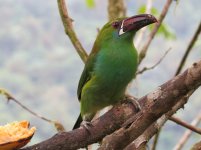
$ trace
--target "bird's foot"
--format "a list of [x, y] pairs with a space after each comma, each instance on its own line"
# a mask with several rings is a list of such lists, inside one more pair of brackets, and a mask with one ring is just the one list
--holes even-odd
[[86, 129], [88, 133], [89, 132], [90, 133], [89, 129], [94, 126], [92, 124], [92, 123], [88, 121], [82, 121], [81, 126], [82, 127]]
[[139, 103], [136, 98], [130, 95], [125, 95], [124, 100], [123, 98], [122, 103], [131, 103], [135, 108], [137, 112], [141, 110], [141, 107]]

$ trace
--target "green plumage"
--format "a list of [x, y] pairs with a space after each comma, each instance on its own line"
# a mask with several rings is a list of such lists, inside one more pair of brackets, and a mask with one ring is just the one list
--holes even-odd
[[[95, 42], [92, 50], [87, 61], [83, 72], [80, 79], [77, 92], [78, 98], [80, 100], [81, 114], [76, 124], [74, 128], [77, 128], [80, 123], [81, 118], [86, 121], [90, 121], [95, 116], [96, 112], [107, 106], [116, 104], [118, 102], [123, 98], [125, 94], [126, 88], [129, 83], [134, 77], [137, 69], [138, 59], [137, 51], [133, 44], [133, 38], [135, 34], [136, 30], [132, 30], [119, 35], [120, 23], [118, 28], [113, 25], [114, 21], [108, 23], [103, 27], [99, 33]], [[115, 21], [121, 23], [122, 18]]]

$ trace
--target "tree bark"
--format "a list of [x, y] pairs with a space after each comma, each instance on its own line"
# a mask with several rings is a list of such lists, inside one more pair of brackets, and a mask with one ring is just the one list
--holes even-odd
[[[91, 127], [88, 131], [84, 128], [80, 128], [69, 132], [62, 132], [57, 134], [51, 138], [47, 140], [29, 147], [22, 149], [25, 150], [56, 150], [77, 149], [99, 141], [105, 136], [108, 135], [104, 140], [100, 148], [101, 149], [122, 149], [132, 142], [138, 137], [153, 123], [164, 114], [171, 110], [182, 98], [190, 92], [198, 88], [201, 84], [201, 60], [200, 62], [195, 63], [188, 69], [183, 73], [175, 77], [162, 85], [154, 91], [139, 99], [140, 104], [142, 108], [141, 111], [136, 114], [134, 107], [129, 104], [118, 105], [102, 116], [96, 120], [92, 122], [93, 127]], [[119, 130], [115, 132], [114, 131], [120, 128], [123, 123], [123, 127]]]
[[158, 89], [144, 97], [145, 98], [141, 98], [142, 101], [149, 102], [148, 105], [145, 103], [143, 104], [146, 104], [142, 110], [134, 116], [133, 116], [124, 124], [122, 128], [110, 135], [105, 138], [104, 139], [101, 146], [98, 150], [108, 149], [106, 150], [113, 149], [122, 149], [124, 148], [142, 134], [148, 127], [165, 113], [166, 113], [173, 108], [172, 107], [185, 95], [190, 91], [196, 89], [200, 86], [201, 82], [201, 61], [197, 62], [199, 63], [194, 63], [192, 67], [187, 70], [183, 73], [175, 77], [159, 87]]

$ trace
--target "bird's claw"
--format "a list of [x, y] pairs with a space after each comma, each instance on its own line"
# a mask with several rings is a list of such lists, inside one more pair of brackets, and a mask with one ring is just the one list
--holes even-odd
[[137, 112], [141, 110], [141, 107], [139, 103], [135, 97], [129, 95], [125, 95], [125, 96], [122, 102], [125, 103], [130, 103], [135, 107]]
[[87, 130], [89, 133], [89, 129], [94, 126], [92, 124], [92, 123], [88, 121], [82, 121], [81, 126]]

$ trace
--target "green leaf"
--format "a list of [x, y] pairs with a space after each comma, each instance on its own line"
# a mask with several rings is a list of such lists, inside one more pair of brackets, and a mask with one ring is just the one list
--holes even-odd
[[87, 7], [92, 8], [96, 5], [95, 4], [94, 0], [87, 0], [85, 1], [87, 6]]

